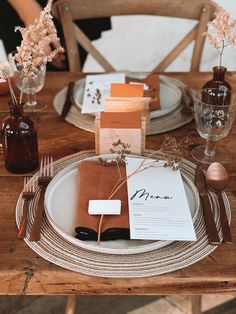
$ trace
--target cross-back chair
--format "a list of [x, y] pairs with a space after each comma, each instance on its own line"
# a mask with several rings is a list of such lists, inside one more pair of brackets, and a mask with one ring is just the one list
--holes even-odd
[[74, 22], [75, 20], [123, 15], [152, 15], [195, 20], [199, 22], [193, 28], [164, 58], [152, 71], [163, 72], [181, 53], [193, 40], [194, 46], [191, 61], [190, 71], [199, 71], [200, 64], [205, 38], [202, 34], [207, 28], [207, 24], [213, 17], [218, 7], [215, 3], [210, 0], [196, 0], [192, 1], [188, 0], [105, 0], [59, 0], [53, 4], [53, 15], [61, 21], [63, 29], [70, 71], [81, 71], [79, 53], [77, 42], [99, 63], [106, 72], [114, 71], [116, 69], [109, 62], [96, 48], [88, 38]]

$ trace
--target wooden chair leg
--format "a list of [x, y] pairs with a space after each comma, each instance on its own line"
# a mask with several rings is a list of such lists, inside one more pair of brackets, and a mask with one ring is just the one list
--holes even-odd
[[197, 296], [190, 296], [191, 310], [191, 312], [189, 313], [194, 314], [201, 314], [201, 296], [199, 295], [195, 295]]
[[69, 297], [68, 295], [67, 303], [66, 307], [65, 314], [75, 314], [76, 300], [76, 295], [70, 295]]

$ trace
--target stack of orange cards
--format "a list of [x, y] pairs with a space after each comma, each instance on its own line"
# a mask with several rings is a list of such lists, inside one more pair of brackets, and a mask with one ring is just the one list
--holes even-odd
[[100, 154], [109, 153], [113, 143], [116, 143], [119, 139], [122, 143], [131, 145], [130, 149], [132, 153], [140, 155], [143, 151], [145, 147], [145, 138], [147, 127], [150, 127], [150, 121], [149, 106], [150, 98], [146, 97], [143, 97], [143, 90], [144, 86], [140, 84], [131, 84], [111, 83], [110, 96], [104, 100], [104, 110], [96, 119], [96, 152]]
[[120, 142], [126, 145], [130, 145], [130, 151], [134, 154], [141, 155], [145, 147], [145, 120], [142, 119], [142, 115], [140, 111], [135, 111], [131, 112], [102, 112], [99, 119], [96, 119], [96, 153], [102, 154], [111, 153], [111, 148], [113, 147], [113, 143], [117, 143]]

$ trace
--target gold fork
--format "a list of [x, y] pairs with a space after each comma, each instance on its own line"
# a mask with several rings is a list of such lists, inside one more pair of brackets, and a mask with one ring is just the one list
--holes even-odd
[[24, 184], [22, 196], [24, 200], [22, 216], [21, 216], [19, 228], [18, 233], [18, 238], [24, 238], [26, 234], [26, 230], [28, 218], [28, 213], [31, 200], [34, 198], [35, 194], [35, 184], [33, 179], [31, 178], [33, 177], [24, 177]]
[[42, 158], [41, 157], [39, 175], [38, 181], [38, 185], [41, 187], [40, 196], [35, 214], [33, 225], [31, 231], [29, 240], [32, 241], [36, 241], [40, 240], [40, 234], [43, 216], [44, 210], [44, 197], [47, 186], [53, 177], [53, 158], [51, 157], [46, 156]]

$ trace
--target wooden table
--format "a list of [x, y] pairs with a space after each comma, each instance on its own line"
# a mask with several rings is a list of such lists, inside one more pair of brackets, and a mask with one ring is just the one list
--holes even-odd
[[[8, 172], [4, 166], [3, 155], [0, 153], [0, 294], [10, 294], [20, 295], [24, 294], [35, 295], [77, 294], [118, 295], [147, 295], [186, 294], [190, 295], [212, 293], [236, 293], [236, 244], [219, 246], [212, 254], [194, 265], [172, 273], [147, 278], [127, 279], [115, 279], [92, 277], [63, 269], [48, 262], [39, 256], [26, 245], [24, 241], [17, 239], [17, 230], [15, 222], [15, 208], [16, 202], [23, 185], [23, 175], [15, 175]], [[37, 121], [39, 136], [39, 147], [40, 155], [53, 155], [55, 159], [80, 151], [94, 148], [94, 134], [79, 129], [63, 121], [55, 112], [52, 106], [52, 101], [55, 94], [72, 79], [80, 78], [81, 74], [67, 73], [48, 73], [45, 87], [37, 96], [39, 100], [48, 104], [47, 111], [40, 113], [32, 113], [31, 116]], [[218, 145], [231, 153], [231, 162], [226, 165], [231, 175], [231, 183], [227, 193], [232, 207], [232, 234], [234, 243], [236, 243], [236, 186], [235, 182], [236, 172], [236, 148], [235, 144], [236, 132], [236, 125], [235, 123], [229, 136]], [[171, 73], [170, 76], [180, 79], [194, 89], [200, 88], [211, 77], [212, 73]], [[193, 121], [185, 126], [167, 133], [180, 139], [187, 134], [197, 145], [204, 142], [197, 133]], [[150, 149], [158, 149], [163, 139], [164, 134], [148, 136], [146, 146]], [[0, 121], [8, 114], [7, 101], [10, 95], [0, 97]], [[236, 73], [228, 73], [228, 79], [236, 90]]]

